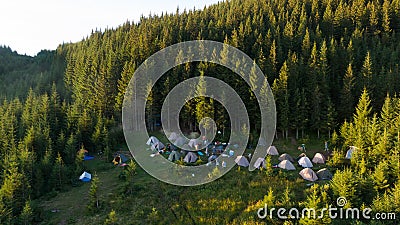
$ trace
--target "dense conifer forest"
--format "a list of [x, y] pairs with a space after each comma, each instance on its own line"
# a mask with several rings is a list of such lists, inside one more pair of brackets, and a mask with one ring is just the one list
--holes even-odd
[[[109, 164], [115, 151], [126, 148], [121, 123], [121, 111], [125, 89], [135, 70], [145, 59], [159, 50], [176, 43], [191, 40], [214, 40], [234, 46], [249, 55], [259, 66], [267, 78], [274, 94], [277, 108], [277, 146], [287, 149], [293, 139], [297, 143], [329, 140], [331, 153], [327, 165], [334, 175], [332, 180], [306, 187], [297, 175], [267, 170], [261, 172], [233, 171], [213, 184], [187, 189], [164, 184], [149, 177], [131, 161], [129, 168], [121, 171], [117, 188], [111, 197], [99, 197], [96, 186], [101, 186], [101, 178], [93, 178], [87, 197], [88, 207], [81, 215], [92, 219], [68, 221], [79, 224], [85, 222], [115, 224], [262, 224], [256, 213], [265, 204], [282, 207], [313, 207], [320, 209], [336, 201], [336, 197], [346, 197], [348, 207], [370, 207], [375, 212], [395, 212], [400, 217], [400, 70], [400, 0], [290, 0], [282, 1], [232, 0], [218, 3], [202, 9], [177, 9], [176, 13], [144, 16], [136, 23], [127, 21], [117, 28], [93, 31], [80, 42], [61, 44], [56, 50], [39, 52], [35, 57], [19, 55], [6, 46], [0, 47], [0, 218], [0, 224], [45, 224], [48, 217], [42, 202], [83, 186], [77, 178], [83, 171], [92, 168], [83, 159], [83, 148], [102, 160], [102, 164]], [[197, 62], [177, 66], [162, 77], [150, 94], [146, 120], [149, 130], [156, 132], [160, 128], [158, 123], [162, 102], [173, 87], [187, 78], [206, 75], [226, 81], [239, 93], [251, 113], [250, 146], [255, 144], [259, 127], [259, 109], [249, 88], [240, 77], [220, 66], [209, 63]], [[188, 103], [181, 114], [184, 129], [195, 132], [197, 123], [204, 115], [204, 109], [196, 106], [203, 104], [216, 120], [218, 129], [228, 127], [228, 115], [221, 105], [207, 98], [202, 98]], [[316, 219], [287, 220], [285, 224], [302, 224], [343, 223], [343, 221], [325, 217]], [[350, 160], [344, 158], [349, 145], [358, 147]], [[357, 223], [385, 224], [389, 221], [361, 221]], [[180, 193], [198, 193], [194, 200]], [[275, 224], [284, 224], [284, 220], [266, 219]], [[96, 165], [97, 171], [108, 171], [104, 165]], [[202, 209], [209, 203], [217, 210]], [[214, 193], [221, 186], [225, 188], [220, 192]], [[245, 192], [239, 197], [228, 197]], [[137, 204], [133, 210], [128, 204]], [[161, 201], [166, 202], [161, 206], [156, 203]]]

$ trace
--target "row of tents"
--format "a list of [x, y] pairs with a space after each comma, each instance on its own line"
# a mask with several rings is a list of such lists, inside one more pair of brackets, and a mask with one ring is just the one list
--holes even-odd
[[[299, 174], [303, 179], [314, 182], [315, 181], [319, 179], [322, 180], [328, 180], [332, 179], [332, 175], [330, 171], [326, 168], [321, 169], [316, 172], [318, 173], [315, 173], [312, 169], [307, 167], [307, 168], [302, 169], [299, 173]], [[296, 170], [295, 166], [291, 163], [291, 161], [285, 159], [280, 162], [277, 166], [279, 168], [289, 170]], [[238, 156], [234, 161], [238, 164], [237, 165], [245, 167], [249, 166], [249, 163], [246, 157], [242, 156]], [[257, 168], [262, 168], [260, 167], [266, 168], [265, 163], [265, 159], [261, 158], [258, 158], [255, 163], [254, 166]]]
[[[314, 182], [319, 179], [322, 180], [327, 180], [332, 179], [332, 174], [327, 168], [319, 169], [316, 174], [311, 168], [313, 167], [313, 163], [318, 164], [324, 164], [326, 160], [324, 156], [320, 153], [315, 154], [311, 161], [303, 152], [298, 158], [298, 164], [304, 168], [298, 173], [303, 179]], [[278, 159], [280, 162], [275, 167], [288, 170], [296, 170], [294, 165], [295, 159], [286, 153], [280, 155]], [[249, 166], [249, 162], [246, 157], [242, 156], [238, 156], [235, 161], [238, 166], [247, 167]], [[258, 169], [262, 168], [266, 168], [265, 159], [263, 158], [258, 158], [254, 164], [254, 167]], [[269, 155], [279, 155], [279, 154], [275, 146], [271, 146], [266, 153]]]
[[[316, 173], [312, 170], [313, 164], [324, 164], [326, 160], [324, 156], [320, 153], [315, 154], [311, 161], [303, 152], [298, 158], [297, 163], [304, 168], [299, 173], [305, 180], [314, 181], [318, 179], [331, 179], [332, 175], [330, 173], [326, 168], [320, 170]], [[276, 147], [271, 145], [267, 150], [267, 154], [273, 156], [279, 156], [280, 163], [275, 167], [287, 170], [296, 170], [295, 166], [292, 164], [296, 161], [293, 157], [286, 153], [280, 155]], [[151, 146], [152, 150], [160, 150], [166, 146], [155, 137], [150, 137], [146, 144]], [[195, 163], [198, 159], [197, 153], [188, 151], [182, 160], [186, 163]], [[249, 166], [249, 162], [247, 158], [241, 155], [236, 157], [235, 162], [238, 166], [247, 167]], [[180, 137], [175, 133], [171, 133], [169, 139], [176, 142], [172, 143], [176, 146], [185, 144], [181, 137]], [[181, 155], [177, 150], [172, 150], [168, 158], [169, 161], [175, 161], [180, 159]], [[264, 168], [266, 167], [264, 158], [258, 158], [254, 164], [254, 167], [258, 169], [262, 167]], [[190, 139], [188, 145], [194, 148], [198, 144], [195, 139]], [[217, 165], [219, 165], [216, 155], [212, 155], [208, 158], [208, 162], [215, 160]], [[179, 143], [175, 143], [178, 141]]]
[[[282, 154], [279, 158], [280, 162], [277, 166], [277, 167], [288, 170], [295, 170], [295, 168], [292, 162], [294, 162], [293, 158], [289, 155], [285, 153], [286, 154]], [[298, 164], [304, 168], [309, 168], [313, 167], [313, 165], [309, 158], [307, 156], [303, 156], [298, 160]], [[240, 166], [246, 167], [250, 165], [246, 157], [242, 156], [238, 156], [235, 160], [236, 164]], [[262, 167], [264, 168], [266, 167], [264, 158], [258, 158], [254, 164], [254, 167], [258, 169]], [[316, 153], [319, 154], [315, 161], [315, 156], [312, 162], [323, 163], [326, 161], [321, 161], [320, 157], [324, 157], [319, 153]]]
[[[190, 147], [190, 148], [197, 149], [198, 146], [202, 144], [200, 139], [189, 139], [188, 143], [187, 141], [184, 137], [180, 136], [174, 132], [172, 132], [169, 137], [169, 140], [171, 140], [173, 145], [179, 147], [183, 147], [181, 146], [186, 145]], [[146, 144], [150, 146], [153, 151], [155, 150], [160, 151], [165, 148], [165, 146], [160, 140], [153, 136], [151, 136], [146, 143]]]

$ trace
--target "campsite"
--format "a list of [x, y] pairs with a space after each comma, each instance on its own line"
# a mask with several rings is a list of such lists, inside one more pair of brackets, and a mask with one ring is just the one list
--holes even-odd
[[[191, 218], [202, 221], [206, 224], [213, 223], [229, 223], [235, 216], [237, 210], [243, 211], [242, 217], [253, 217], [253, 211], [262, 206], [262, 201], [270, 190], [265, 190], [265, 185], [271, 186], [272, 196], [276, 199], [276, 206], [287, 204], [291, 199], [298, 198], [294, 193], [306, 191], [308, 184], [315, 183], [302, 179], [299, 173], [303, 168], [294, 162], [295, 171], [288, 171], [284, 169], [274, 168], [280, 161], [277, 156], [272, 156], [270, 166], [271, 174], [267, 174], [267, 168], [250, 172], [245, 167], [239, 170], [237, 166], [220, 179], [203, 186], [181, 187], [165, 184], [153, 178], [138, 166], [136, 167], [135, 182], [132, 188], [135, 194], [123, 197], [119, 193], [126, 188], [126, 181], [119, 176], [125, 171], [123, 167], [113, 165], [111, 161], [107, 162], [97, 158], [93, 160], [87, 161], [87, 170], [98, 175], [99, 179], [99, 195], [102, 206], [101, 211], [106, 212], [111, 208], [115, 209], [120, 218], [130, 218], [130, 221], [117, 220], [122, 224], [136, 224], [145, 221], [158, 221], [155, 223], [170, 223], [177, 220], [174, 213], [182, 223], [191, 223]], [[94, 217], [87, 218], [78, 216], [79, 212], [86, 209], [85, 205], [80, 203], [84, 198], [87, 202], [87, 195], [91, 183], [82, 183], [68, 191], [42, 202], [43, 209], [42, 214], [50, 223], [58, 223], [63, 220], [69, 223], [101, 223], [105, 217], [98, 214]], [[296, 157], [300, 154], [296, 146], [287, 141], [277, 140], [276, 147], [279, 153], [285, 152]], [[310, 157], [323, 148], [323, 144], [318, 141], [307, 141]], [[317, 180], [316, 184], [321, 185], [326, 184], [330, 180]], [[134, 205], [136, 214], [132, 217], [129, 210]], [[316, 173], [319, 168], [324, 168], [328, 165], [320, 165], [313, 168]], [[277, 200], [283, 198], [288, 194], [286, 202], [281, 202]], [[159, 212], [169, 212], [162, 216], [158, 216]], [[154, 133], [153, 136], [161, 136], [160, 133]], [[160, 200], [167, 204], [158, 204]], [[233, 197], [231, 193], [238, 193]], [[145, 201], [142, 196], [147, 196]], [[165, 138], [163, 143], [167, 143]], [[215, 216], [210, 217], [210, 213]], [[236, 223], [240, 224], [239, 219]], [[273, 183], [273, 186], [267, 185]], [[188, 193], [196, 193], [195, 195]]]

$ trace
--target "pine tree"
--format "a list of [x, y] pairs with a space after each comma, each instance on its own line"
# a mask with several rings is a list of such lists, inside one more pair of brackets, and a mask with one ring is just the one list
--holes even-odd
[[12, 217], [18, 216], [23, 209], [25, 202], [28, 198], [30, 187], [25, 177], [19, 170], [18, 164], [14, 161], [15, 162], [10, 162], [9, 168], [5, 172], [3, 181], [0, 190], [0, 203], [2, 210], [7, 213], [4, 218], [1, 218], [1, 220], [7, 220]]
[[365, 57], [363, 65], [361, 71], [361, 87], [359, 87], [359, 90], [363, 88], [366, 88], [370, 93], [374, 91], [373, 76], [372, 60], [370, 54], [370, 52], [368, 51]]
[[[354, 115], [354, 125], [356, 134], [357, 134], [361, 137], [366, 138], [366, 137], [368, 133], [368, 126], [369, 122], [368, 118], [370, 114], [372, 109], [370, 106], [371, 102], [368, 93], [366, 89], [365, 89], [360, 97], [359, 102], [356, 108], [356, 111]], [[366, 144], [364, 143], [359, 143], [364, 146]], [[363, 147], [361, 146], [356, 146], [361, 148]]]
[[309, 57], [309, 53], [311, 48], [311, 44], [309, 31], [307, 27], [306, 30], [302, 43], [302, 50], [303, 56], [304, 58], [308, 58]]
[[269, 53], [269, 69], [271, 76], [267, 76], [271, 79], [274, 79], [276, 77], [277, 73], [277, 63], [278, 65], [277, 58], [277, 49], [276, 42], [277, 41], [273, 40]]
[[104, 223], [104, 225], [113, 225], [117, 224], [118, 219], [117, 218], [116, 212], [113, 208], [108, 215]]
[[331, 187], [335, 198], [341, 197], [345, 197], [347, 201], [345, 208], [351, 207], [355, 207], [353, 205], [356, 200], [357, 196], [355, 195], [356, 193], [356, 181], [354, 177], [353, 173], [351, 169], [345, 169], [341, 171], [339, 169], [334, 175], [331, 181]]
[[84, 161], [84, 157], [85, 151], [83, 144], [80, 149], [76, 154], [75, 159], [75, 173], [78, 174], [83, 173], [81, 172], [85, 169], [83, 161]]
[[299, 221], [300, 224], [306, 224], [304, 225], [313, 224], [327, 224], [331, 223], [331, 220], [327, 213], [323, 214], [322, 209], [323, 208], [328, 208], [328, 196], [326, 192], [326, 187], [322, 186], [321, 188], [318, 184], [314, 184], [308, 192], [306, 200], [300, 204], [305, 208], [312, 209], [309, 211], [304, 211], [307, 213], [302, 215], [301, 219]]
[[51, 179], [54, 182], [50, 185], [57, 190], [62, 190], [65, 180], [65, 168], [64, 163], [61, 156], [59, 152], [58, 151], [55, 161], [52, 172]]
[[330, 99], [329, 96], [326, 105], [327, 109], [326, 120], [326, 127], [328, 130], [328, 137], [331, 138], [331, 131], [335, 129], [337, 124], [336, 125], [337, 118], [336, 120], [337, 114], [333, 104]]
[[23, 209], [20, 215], [20, 220], [21, 224], [27, 225], [32, 224], [33, 218], [33, 211], [31, 205], [31, 201], [29, 200], [27, 200]]
[[382, 27], [386, 37], [387, 38], [392, 29], [391, 30], [390, 16], [391, 18], [390, 11], [390, 1], [388, 0], [384, 0], [382, 8]]
[[388, 180], [387, 179], [386, 170], [388, 166], [388, 163], [385, 161], [381, 161], [375, 168], [373, 175], [374, 180], [373, 178], [375, 184], [374, 187], [376, 191], [382, 191], [386, 190], [389, 186]]
[[374, 4], [376, 3], [371, 2], [369, 4], [368, 2], [367, 8], [369, 8], [369, 29], [372, 34], [377, 35], [380, 33], [380, 30], [378, 30], [379, 17], [380, 11], [379, 7]]
[[389, 130], [394, 120], [394, 114], [392, 105], [392, 101], [389, 95], [387, 95], [385, 99], [384, 103], [381, 110], [381, 123], [383, 128]]
[[[204, 73], [205, 72], [201, 71], [199, 79], [199, 82], [196, 88], [196, 95], [201, 97], [197, 97], [196, 106], [196, 117], [197, 123], [200, 123], [202, 119], [208, 117], [212, 119], [214, 119], [214, 106], [213, 99], [211, 98], [205, 97], [205, 96], [207, 92], [207, 85], [206, 81], [204, 77]], [[205, 120], [204, 122], [205, 122], [200, 128], [204, 129], [207, 133], [212, 128], [209, 120]]]
[[286, 61], [285, 61], [281, 69], [279, 74], [279, 78], [274, 81], [272, 88], [277, 104], [278, 102], [277, 108], [278, 114], [277, 112], [278, 118], [278, 127], [280, 127], [282, 134], [283, 137], [286, 138], [288, 137], [289, 119], [289, 97], [288, 86], [287, 81], [288, 83], [289, 72]]
[[118, 81], [118, 94], [116, 95], [115, 104], [115, 109], [116, 111], [120, 111], [122, 108], [124, 98], [127, 87], [135, 71], [136, 67], [136, 66], [135, 62], [131, 61], [127, 62], [126, 61], [121, 74], [121, 78]]
[[270, 175], [271, 177], [273, 172], [272, 168], [272, 165], [271, 158], [268, 154], [265, 159], [265, 165], [266, 169], [265, 170], [265, 174], [269, 177]]
[[340, 99], [341, 97], [340, 112], [341, 120], [347, 119], [348, 121], [352, 116], [354, 105], [354, 98], [353, 94], [354, 82], [355, 79], [353, 75], [352, 64], [349, 64], [347, 68], [346, 72], [343, 78], [343, 86], [341, 92]]
[[97, 176], [97, 174], [94, 174], [91, 180], [91, 185], [89, 189], [89, 202], [87, 206], [87, 208], [90, 210], [88, 211], [94, 212], [98, 210], [99, 208], [99, 202], [98, 187], [99, 179]]
[[136, 174], [136, 163], [132, 160], [131, 159], [126, 168], [127, 172], [127, 180], [126, 185], [127, 193], [131, 193], [132, 195], [133, 191], [134, 177]]
[[275, 198], [274, 193], [271, 186], [270, 188], [269, 186], [269, 189], [267, 195], [264, 196], [263, 205], [267, 205], [269, 207], [273, 207], [275, 204]]

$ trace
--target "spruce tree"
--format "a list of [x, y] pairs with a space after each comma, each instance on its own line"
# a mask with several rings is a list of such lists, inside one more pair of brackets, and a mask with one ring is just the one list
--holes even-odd
[[288, 83], [287, 85], [289, 74], [289, 69], [288, 69], [286, 61], [285, 61], [281, 69], [279, 74], [279, 78], [275, 80], [272, 86], [272, 89], [275, 96], [274, 96], [277, 102], [278, 127], [281, 129], [283, 138], [287, 138], [288, 136], [289, 120], [289, 98]]
[[353, 75], [352, 64], [350, 63], [347, 68], [346, 72], [343, 78], [343, 86], [341, 91], [340, 100], [341, 98], [340, 105], [340, 116], [341, 120], [347, 119], [349, 121], [352, 116], [352, 114], [354, 106], [354, 98], [353, 94], [355, 82], [355, 79]]
[[100, 207], [99, 202], [99, 198], [98, 189], [99, 179], [96, 173], [92, 176], [91, 183], [88, 194], [89, 194], [89, 201], [87, 207], [90, 210], [88, 211], [94, 212], [98, 211], [99, 207]]
[[20, 217], [20, 220], [21, 224], [27, 225], [32, 224], [33, 218], [33, 210], [31, 205], [31, 201], [29, 200], [27, 200], [23, 209], [19, 217]]

